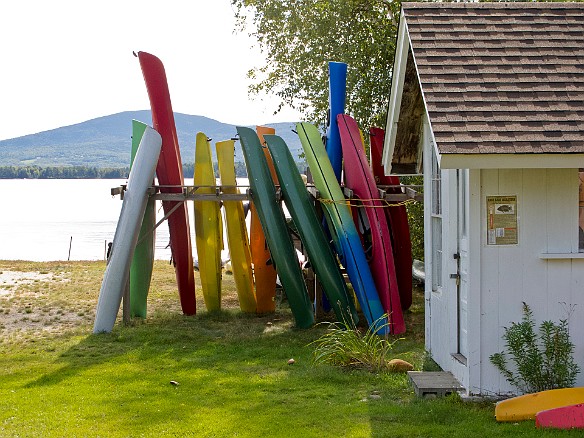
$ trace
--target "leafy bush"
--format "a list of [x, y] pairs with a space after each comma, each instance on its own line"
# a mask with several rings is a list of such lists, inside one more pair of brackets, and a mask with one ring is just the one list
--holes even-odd
[[550, 321], [544, 321], [539, 328], [539, 337], [536, 332], [532, 312], [528, 305], [524, 301], [522, 323], [512, 323], [511, 327], [506, 328], [503, 336], [515, 370], [514, 372], [508, 367], [506, 354], [502, 352], [491, 355], [490, 360], [504, 376], [508, 382], [523, 392], [528, 393], [573, 386], [580, 369], [573, 359], [574, 345], [570, 339], [567, 319], [561, 320], [558, 325]]
[[344, 367], [361, 368], [373, 371], [391, 370], [388, 364], [388, 356], [398, 339], [391, 342], [386, 338], [376, 334], [376, 330], [386, 327], [387, 323], [382, 324], [381, 321], [387, 318], [385, 314], [364, 332], [345, 321], [341, 323], [321, 323], [328, 325], [327, 332], [310, 344], [316, 346], [313, 356], [315, 363], [321, 363]]
[[[407, 205], [407, 211], [412, 249], [412, 255], [414, 259], [424, 261], [424, 207], [423, 203], [413, 202]], [[423, 193], [423, 176], [400, 176], [400, 183], [408, 185], [416, 185], [415, 190], [420, 193]]]

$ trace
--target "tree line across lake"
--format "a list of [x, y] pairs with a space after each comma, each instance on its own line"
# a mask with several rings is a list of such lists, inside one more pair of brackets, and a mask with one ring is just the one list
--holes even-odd
[[[128, 177], [129, 173], [129, 167], [121, 167], [117, 168], [88, 166], [54, 166], [42, 167], [41, 166], [0, 166], [0, 179], [123, 179]], [[247, 177], [247, 172], [244, 163], [240, 162], [235, 162], [236, 177]], [[194, 172], [194, 163], [185, 163], [183, 166], [183, 173], [185, 178], [193, 178]], [[218, 177], [217, 165], [215, 163], [215, 173]]]

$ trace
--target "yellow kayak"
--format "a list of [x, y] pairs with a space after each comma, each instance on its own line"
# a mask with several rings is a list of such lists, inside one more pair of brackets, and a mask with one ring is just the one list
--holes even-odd
[[[251, 313], [256, 311], [256, 300], [254, 290], [251, 255], [247, 230], [242, 202], [237, 200], [224, 200], [223, 204], [227, 231], [227, 237], [232, 269], [241, 309], [242, 311]], [[219, 170], [223, 194], [237, 194], [234, 160], [234, 140], [216, 142], [216, 149]]]
[[501, 422], [508, 421], [534, 420], [538, 412], [575, 404], [584, 403], [584, 387], [577, 387], [575, 388], [568, 388], [549, 390], [520, 396], [498, 402], [495, 409], [496, 420]]
[[[221, 309], [221, 285], [222, 275], [221, 252], [223, 247], [222, 222], [219, 202], [215, 201], [206, 201], [196, 200], [194, 203], [196, 247], [198, 257], [199, 273], [202, 286], [204, 301], [208, 311], [217, 311]], [[206, 135], [199, 132], [196, 137], [195, 163], [194, 174], [194, 185], [198, 187], [195, 193], [200, 194], [215, 194], [216, 181], [213, 166], [209, 141]]]

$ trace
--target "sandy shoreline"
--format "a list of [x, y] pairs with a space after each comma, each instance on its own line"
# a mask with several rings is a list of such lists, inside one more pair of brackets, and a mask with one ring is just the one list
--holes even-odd
[[0, 296], [8, 296], [13, 295], [18, 285], [29, 284], [36, 282], [42, 282], [58, 280], [62, 280], [53, 273], [45, 273], [38, 271], [32, 271], [26, 272], [20, 271], [4, 270], [0, 272]]

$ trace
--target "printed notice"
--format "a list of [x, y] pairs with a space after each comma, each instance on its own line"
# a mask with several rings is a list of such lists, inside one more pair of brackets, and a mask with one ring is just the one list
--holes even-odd
[[510, 245], [518, 243], [517, 210], [517, 196], [487, 196], [487, 245]]

